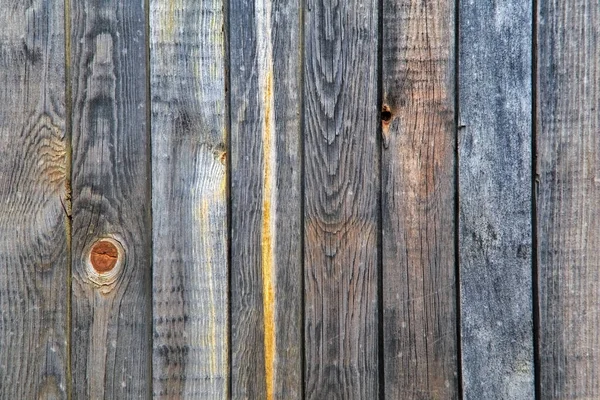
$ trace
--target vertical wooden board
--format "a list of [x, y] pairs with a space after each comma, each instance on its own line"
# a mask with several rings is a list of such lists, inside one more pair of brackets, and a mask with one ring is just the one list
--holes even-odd
[[152, 102], [153, 202], [153, 297], [154, 311], [153, 398], [226, 399], [228, 390], [228, 304], [226, 140], [225, 121], [226, 112], [224, 50], [224, 27], [223, 0], [192, 1], [188, 0], [150, 1], [150, 74]]
[[[150, 244], [149, 144], [146, 126], [146, 28], [143, 2], [129, 2], [87, 0], [70, 2], [70, 85], [72, 100], [72, 134], [73, 158], [72, 177], [73, 199], [72, 222], [72, 353], [73, 398], [148, 398], [150, 394], [151, 337]], [[104, 239], [105, 246], [96, 247], [98, 239]]]
[[68, 170], [68, 145], [65, 133], [64, 46], [64, 10], [62, 2], [31, 1], [26, 3], [1, 0], [0, 25], [0, 138], [0, 398], [9, 399], [67, 398], [68, 340], [68, 218], [66, 214], [69, 209]]
[[301, 104], [301, 10], [299, 1], [277, 1], [261, 0], [254, 2], [235, 0], [230, 5], [231, 150], [231, 213], [232, 236], [231, 252], [232, 294], [231, 300], [232, 314], [232, 398], [302, 399], [302, 331], [301, 166], [300, 152], [301, 148], [300, 120]]
[[305, 73], [304, 82], [305, 112], [304, 116], [305, 144], [305, 367], [306, 399], [376, 399], [379, 394], [378, 337], [379, 187], [380, 156], [379, 141], [380, 111], [378, 101], [378, 43], [379, 19], [377, 2], [354, 0], [347, 2], [310, 0], [305, 7]]
[[383, 99], [382, 118], [384, 141], [382, 164], [382, 209], [383, 309], [385, 396], [391, 399], [454, 399], [458, 398], [456, 300], [454, 238], [455, 231], [454, 210], [455, 183], [454, 66], [454, 0], [426, 2], [410, 0], [397, 1], [384, 0], [383, 31]]
[[540, 371], [541, 399], [589, 399], [600, 398], [600, 337], [598, 330], [600, 319], [598, 315], [600, 282], [600, 210], [597, 205], [600, 194], [600, 49], [600, 12], [597, 2], [586, 0], [553, 1], [539, 1], [538, 20], [538, 59], [537, 136], [539, 185], [537, 198], [538, 208], [540, 327]]
[[[264, 308], [266, 326], [265, 346], [271, 346], [270, 354], [265, 354], [267, 386], [267, 398], [286, 399], [294, 400], [303, 398], [302, 363], [303, 355], [302, 306], [302, 238], [301, 221], [302, 217], [301, 160], [302, 137], [301, 130], [302, 90], [302, 14], [301, 1], [280, 1], [272, 2], [270, 22], [273, 74], [271, 106], [265, 108], [265, 120], [272, 124], [274, 137], [270, 137], [271, 146], [263, 140], [263, 178], [268, 172], [272, 176], [263, 181], [263, 198], [268, 201], [263, 203], [263, 216], [271, 221], [263, 221], [262, 230], [263, 240], [267, 239], [271, 249], [263, 249], [263, 266], [271, 265], [271, 274], [263, 267], [263, 299]], [[267, 251], [274, 255], [269, 257]]]
[[532, 1], [482, 2], [460, 1], [459, 82], [459, 222], [462, 359], [464, 399], [515, 399], [534, 398], [532, 288], [531, 180], [532, 110]]

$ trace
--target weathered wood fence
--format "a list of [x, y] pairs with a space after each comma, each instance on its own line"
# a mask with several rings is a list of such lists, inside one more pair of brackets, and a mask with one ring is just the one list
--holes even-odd
[[600, 399], [600, 3], [590, 0], [228, 0], [0, 0], [0, 399], [363, 399]]

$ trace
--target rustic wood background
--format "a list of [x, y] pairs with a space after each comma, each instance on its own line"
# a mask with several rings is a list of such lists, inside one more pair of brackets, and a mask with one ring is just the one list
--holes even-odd
[[591, 0], [503, 1], [431, 0], [64, 0], [0, 1], [0, 399], [429, 399], [600, 399], [600, 3]]

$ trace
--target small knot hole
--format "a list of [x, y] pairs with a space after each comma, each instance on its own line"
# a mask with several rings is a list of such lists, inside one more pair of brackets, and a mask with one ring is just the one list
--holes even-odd
[[381, 118], [384, 123], [388, 123], [390, 122], [392, 118], [392, 114], [390, 109], [388, 105], [383, 105], [381, 114]]

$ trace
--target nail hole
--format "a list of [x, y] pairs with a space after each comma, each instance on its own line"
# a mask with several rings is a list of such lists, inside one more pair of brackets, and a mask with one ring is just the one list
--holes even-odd
[[119, 251], [113, 243], [107, 240], [100, 240], [94, 244], [91, 250], [90, 257], [90, 262], [97, 273], [102, 274], [111, 271], [115, 266], [119, 258]]

